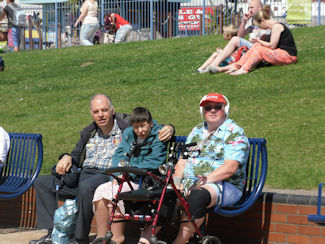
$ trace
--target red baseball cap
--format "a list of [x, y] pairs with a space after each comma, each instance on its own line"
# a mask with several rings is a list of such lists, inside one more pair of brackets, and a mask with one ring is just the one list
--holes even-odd
[[227, 105], [227, 104], [226, 100], [222, 94], [214, 93], [210, 93], [206, 95], [201, 99], [200, 104], [199, 106], [203, 106], [205, 103], [209, 102], [222, 103], [226, 105]]

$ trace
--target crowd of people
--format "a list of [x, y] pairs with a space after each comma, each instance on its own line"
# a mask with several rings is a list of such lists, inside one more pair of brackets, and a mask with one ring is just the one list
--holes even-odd
[[[79, 33], [80, 33], [80, 45], [86, 46], [90, 46], [94, 44], [94, 37], [98, 32], [100, 28], [98, 17], [98, 4], [96, 0], [85, 0], [80, 9], [80, 14], [76, 15], [79, 16], [75, 22], [70, 27], [78, 28], [81, 26]], [[7, 17], [8, 23], [8, 27], [4, 32], [3, 27], [0, 31], [0, 42], [6, 42], [6, 44], [9, 48], [9, 50], [17, 52], [19, 51], [20, 40], [22, 27], [16, 24], [14, 20], [14, 14], [15, 8], [20, 6], [14, 2], [16, 0], [3, 0], [7, 3], [3, 6], [0, 6], [0, 21], [4, 20], [5, 17]], [[115, 36], [114, 43], [118, 43], [126, 41], [126, 37], [129, 35], [132, 30], [132, 27], [129, 22], [122, 17], [116, 13], [110, 13], [105, 16], [105, 21], [104, 26], [106, 31], [108, 29], [112, 30]]]
[[[225, 40], [229, 41], [226, 46], [222, 49], [218, 47], [206, 61], [195, 72], [202, 73], [210, 72], [212, 74], [223, 72], [233, 75], [238, 75], [248, 73], [259, 64], [284, 65], [297, 62], [297, 50], [292, 33], [283, 23], [276, 21], [272, 18], [272, 11], [269, 5], [263, 6], [261, 0], [250, 0], [248, 7], [248, 12], [244, 15], [241, 23], [238, 29], [231, 25], [224, 27], [223, 36]], [[82, 22], [80, 33], [80, 45], [89, 46], [94, 44], [94, 37], [98, 33], [100, 26], [97, 16], [98, 12], [98, 5], [96, 0], [85, 0], [80, 10], [80, 15], [73, 25], [76, 29]], [[0, 14], [0, 22], [6, 15], [8, 19], [8, 34], [0, 33], [0, 41], [7, 40], [9, 47], [15, 51], [19, 51], [20, 34], [21, 28], [13, 23], [13, 8], [10, 6], [17, 6], [13, 0], [6, 0], [7, 4]], [[104, 24], [105, 30], [115, 35], [114, 43], [124, 42], [132, 30], [131, 24], [117, 13], [110, 13], [105, 16]], [[248, 33], [250, 35], [248, 40], [244, 38]]]

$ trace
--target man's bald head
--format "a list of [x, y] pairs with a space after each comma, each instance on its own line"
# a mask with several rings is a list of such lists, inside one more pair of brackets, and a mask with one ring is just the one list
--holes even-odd
[[263, 6], [261, 0], [251, 0], [249, 3], [248, 9], [249, 13], [250, 18], [251, 17], [255, 15], [258, 11], [262, 10]]

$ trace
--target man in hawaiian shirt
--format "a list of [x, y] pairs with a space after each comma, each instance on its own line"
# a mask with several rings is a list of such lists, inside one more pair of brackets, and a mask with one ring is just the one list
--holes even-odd
[[[191, 148], [194, 152], [198, 150], [201, 153], [194, 153], [190, 154], [188, 159], [180, 159], [175, 167], [175, 172], [173, 176], [175, 185], [186, 193], [190, 212], [195, 219], [195, 223], [199, 226], [203, 223], [205, 215], [207, 209], [217, 205], [221, 205], [225, 206], [234, 204], [240, 200], [245, 182], [245, 174], [246, 164], [249, 153], [249, 143], [248, 139], [245, 135], [244, 130], [228, 117], [230, 105], [228, 100], [224, 95], [216, 93], [209, 93], [201, 99], [199, 106], [201, 114], [205, 121], [194, 128], [187, 138], [186, 143], [197, 142], [196, 146]], [[187, 243], [195, 231], [192, 222], [182, 223], [174, 244]], [[182, 219], [187, 221], [187, 216], [183, 214]]]

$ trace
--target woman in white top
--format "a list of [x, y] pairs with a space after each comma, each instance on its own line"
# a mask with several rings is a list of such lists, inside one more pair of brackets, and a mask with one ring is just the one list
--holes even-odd
[[[8, 133], [1, 127], [0, 128], [0, 164], [4, 163], [6, 160], [7, 155], [9, 150], [10, 144], [10, 138]], [[0, 167], [1, 169], [1, 164]]]
[[81, 8], [81, 14], [77, 20], [74, 25], [76, 28], [81, 21], [82, 25], [80, 33], [80, 41], [81, 45], [88, 46], [93, 45], [93, 39], [95, 35], [99, 28], [99, 25], [97, 17], [98, 5], [96, 1], [97, 0], [85, 0]]

